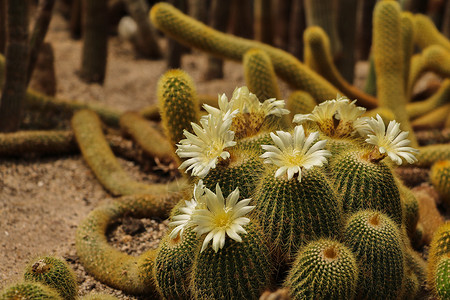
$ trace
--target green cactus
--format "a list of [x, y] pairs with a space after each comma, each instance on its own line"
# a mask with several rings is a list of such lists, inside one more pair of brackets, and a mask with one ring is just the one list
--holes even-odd
[[428, 167], [432, 166], [436, 162], [442, 160], [450, 160], [450, 144], [435, 144], [419, 147], [419, 153], [415, 157], [419, 160], [413, 165], [421, 167]]
[[270, 249], [266, 244], [262, 230], [255, 223], [254, 218], [249, 224], [243, 227], [248, 233], [242, 236], [242, 242], [231, 240], [227, 241], [224, 247], [216, 252], [211, 247], [207, 247], [203, 252], [199, 252], [195, 258], [191, 275], [191, 289], [195, 299], [258, 299], [262, 292], [271, 286], [272, 274], [273, 269], [270, 257]]
[[98, 280], [125, 292], [133, 294], [140, 294], [144, 293], [149, 294], [155, 293], [155, 287], [152, 276], [152, 271], [156, 254], [156, 250], [149, 250], [138, 257], [132, 257], [113, 248], [107, 241], [105, 234], [108, 226], [121, 218], [125, 215], [135, 217], [158, 217], [163, 218], [167, 217], [171, 208], [182, 198], [186, 196], [184, 192], [171, 192], [169, 189], [166, 195], [140, 195], [124, 196], [117, 201], [100, 206], [91, 212], [88, 216], [78, 227], [76, 235], [76, 245], [77, 253], [85, 269]]
[[186, 299], [190, 298], [189, 281], [190, 283], [190, 272], [196, 252], [198, 251], [199, 239], [196, 233], [195, 233], [188, 228], [180, 239], [179, 234], [175, 239], [171, 239], [168, 234], [160, 243], [157, 252], [153, 269], [156, 286], [160, 294], [166, 299]]
[[365, 84], [363, 89], [365, 92], [366, 93], [373, 96], [376, 96], [376, 75], [374, 62], [373, 57], [373, 55], [370, 55], [369, 60], [369, 68]]
[[396, 179], [396, 183], [399, 189], [401, 203], [402, 203], [404, 214], [404, 223], [408, 237], [412, 237], [414, 234], [419, 218], [419, 204], [413, 192], [407, 187], [404, 184], [400, 179]]
[[259, 179], [264, 170], [263, 164], [259, 158], [250, 153], [241, 151], [234, 151], [230, 153], [231, 157], [229, 160], [228, 165], [218, 165], [215, 169], [211, 169], [207, 175], [203, 178], [203, 182], [207, 188], [214, 189], [217, 183], [219, 184], [225, 196], [229, 194], [238, 187], [242, 197], [246, 198], [250, 198], [253, 194]]
[[442, 160], [444, 161], [439, 161], [433, 164], [430, 171], [430, 178], [431, 182], [436, 189], [440, 195], [442, 200], [450, 207], [450, 160]]
[[22, 282], [24, 283], [19, 283], [6, 288], [0, 293], [0, 300], [16, 300], [20, 299], [27, 300], [64, 300], [58, 293], [58, 292], [47, 286], [37, 282]]
[[254, 197], [256, 207], [255, 212], [261, 222], [262, 227], [274, 248], [275, 254], [282, 262], [293, 261], [295, 253], [301, 245], [316, 238], [325, 237], [340, 237], [342, 229], [343, 220], [340, 201], [331, 185], [318, 167], [307, 171], [303, 175], [300, 183], [296, 177], [290, 180], [275, 178], [273, 169], [269, 169], [261, 180]]
[[30, 281], [39, 282], [52, 288], [58, 292], [63, 299], [72, 300], [76, 298], [77, 294], [77, 283], [75, 275], [73, 271], [64, 260], [50, 256], [44, 256], [33, 260], [26, 268], [24, 274], [24, 281]]
[[400, 299], [408, 300], [412, 299], [416, 299], [417, 296], [420, 290], [420, 284], [418, 279], [416, 275], [411, 269], [407, 268], [406, 267], [405, 280], [405, 285], [404, 290], [402, 294], [402, 298]]
[[304, 43], [306, 48], [304, 53], [309, 53], [313, 69], [321, 75], [345, 94], [349, 97], [358, 99], [359, 104], [368, 108], [373, 108], [377, 107], [377, 100], [373, 97], [364, 93], [346, 81], [339, 72], [333, 61], [330, 48], [330, 42], [324, 30], [317, 26], [311, 26], [306, 29], [304, 33]]
[[427, 267], [428, 273], [427, 272], [428, 283], [433, 282], [433, 274], [436, 270], [437, 262], [440, 257], [447, 256], [450, 254], [450, 220], [439, 226], [434, 233], [430, 245], [428, 260], [428, 269]]
[[296, 89], [304, 90], [312, 95], [316, 101], [323, 101], [326, 99], [332, 99], [339, 91], [327, 81], [304, 65], [295, 57], [284, 51], [262, 43], [237, 37], [219, 32], [183, 14], [172, 6], [166, 3], [158, 3], [152, 7], [150, 14], [150, 18], [153, 24], [159, 29], [168, 35], [180, 42], [205, 51], [211, 54], [239, 61], [242, 61], [244, 54], [249, 50], [253, 48], [257, 48], [266, 52], [270, 58], [277, 74]]
[[164, 128], [166, 137], [168, 138], [174, 150], [176, 150], [176, 144], [185, 137], [183, 135], [183, 130], [191, 131], [191, 122], [195, 123], [200, 119], [198, 100], [195, 87], [190, 76], [182, 70], [177, 69], [168, 71], [159, 79], [157, 90], [157, 94], [162, 124]]
[[411, 122], [411, 127], [418, 130], [422, 129], [443, 128], [450, 114], [450, 103], [441, 106], [417, 118]]
[[401, 122], [401, 130], [410, 132], [409, 137], [412, 147], [417, 147], [418, 145], [414, 135], [406, 113], [406, 101], [404, 75], [404, 61], [401, 34], [401, 16], [399, 4], [394, 1], [381, 1], [376, 4], [373, 16], [373, 34], [372, 53], [374, 60], [377, 79], [377, 94], [378, 102], [381, 107], [386, 107], [392, 110], [395, 116], [396, 121]]
[[378, 211], [364, 210], [356, 213], [349, 218], [345, 230], [345, 243], [353, 252], [358, 262], [359, 267], [358, 286], [356, 299], [396, 299], [402, 293], [405, 282], [405, 256], [400, 233], [397, 225], [386, 215]]
[[243, 55], [243, 62], [245, 81], [250, 91], [256, 95], [260, 101], [263, 101], [270, 98], [282, 99], [279, 88], [276, 75], [270, 58], [263, 50], [257, 49], [250, 49]]
[[443, 35], [439, 31], [434, 24], [432, 20], [428, 17], [424, 15], [420, 14], [414, 14], [414, 26], [415, 36], [414, 34], [415, 44], [418, 45], [422, 50], [431, 45], [439, 45], [443, 47], [448, 51], [450, 51], [450, 41]]
[[20, 131], [12, 133], [0, 133], [0, 156], [21, 156], [27, 154], [58, 154], [73, 153], [77, 151], [77, 146], [75, 141], [73, 132], [61, 130], [52, 130], [48, 131]]
[[446, 300], [450, 299], [450, 283], [449, 279], [450, 275], [450, 257], [449, 255], [441, 257], [437, 263], [435, 276], [433, 281], [435, 295], [437, 296], [439, 300]]
[[385, 213], [393, 219], [398, 225], [402, 225], [403, 216], [402, 207], [399, 190], [396, 184], [390, 167], [383, 161], [372, 161], [366, 156], [365, 151], [347, 151], [336, 157], [330, 159], [330, 168], [333, 172], [332, 175], [337, 193], [343, 196], [343, 208], [345, 212], [350, 213], [363, 209], [370, 209], [379, 210]]
[[286, 279], [284, 286], [289, 289], [289, 293], [292, 299], [354, 299], [358, 277], [358, 267], [355, 258], [350, 250], [344, 245], [334, 240], [326, 239], [322, 239], [309, 243], [299, 251]]
[[171, 144], [169, 142], [151, 123], [136, 113], [130, 112], [126, 112], [120, 118], [120, 126], [123, 131], [130, 135], [143, 150], [148, 155], [152, 157], [158, 158], [164, 161], [171, 161], [175, 160], [175, 156], [172, 150]]

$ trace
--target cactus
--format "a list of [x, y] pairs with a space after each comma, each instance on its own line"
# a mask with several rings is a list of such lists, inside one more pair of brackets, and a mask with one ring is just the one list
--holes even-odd
[[431, 19], [424, 15], [420, 14], [414, 14], [414, 28], [415, 34], [414, 36], [415, 40], [415, 44], [419, 46], [421, 49], [425, 49], [427, 47], [431, 45], [439, 45], [443, 47], [448, 51], [450, 51], [450, 41], [444, 36], [438, 30], [433, 23]]
[[294, 260], [294, 254], [301, 245], [316, 238], [333, 236], [339, 238], [343, 223], [341, 205], [334, 190], [320, 169], [312, 169], [304, 174], [300, 183], [296, 177], [290, 180], [274, 178], [274, 171], [270, 170], [261, 180], [256, 192], [255, 198], [256, 212], [263, 228], [275, 250], [275, 255], [283, 262], [288, 262]]
[[50, 256], [43, 256], [45, 257], [40, 257], [32, 261], [26, 268], [24, 274], [24, 281], [30, 281], [39, 282], [52, 288], [58, 292], [63, 299], [72, 300], [76, 298], [77, 292], [77, 284], [75, 275], [68, 265], [64, 260]]
[[415, 163], [415, 166], [426, 167], [430, 167], [436, 162], [442, 160], [450, 160], [450, 144], [432, 144], [434, 145], [423, 146], [418, 148], [419, 152], [417, 156], [418, 162]]
[[191, 289], [195, 299], [258, 299], [263, 291], [271, 286], [272, 272], [270, 257], [270, 251], [268, 247], [265, 243], [263, 232], [252, 220], [250, 224], [243, 228], [248, 232], [242, 238], [242, 242], [237, 242], [233, 240], [225, 243], [225, 246], [217, 252], [210, 247], [197, 254], [192, 268], [191, 279]]
[[404, 279], [405, 275], [405, 255], [398, 226], [386, 215], [378, 211], [364, 210], [356, 213], [349, 218], [345, 230], [345, 244], [351, 249], [355, 256], [359, 265], [358, 286], [356, 299], [396, 299], [402, 292], [405, 283]]
[[250, 49], [244, 54], [243, 58], [244, 74], [246, 83], [250, 91], [256, 95], [260, 101], [263, 101], [270, 98], [282, 99], [279, 89], [275, 72], [270, 58], [263, 50], [257, 49]]
[[151, 275], [156, 254], [155, 250], [149, 250], [138, 257], [133, 257], [125, 254], [115, 249], [108, 244], [105, 234], [109, 225], [126, 215], [134, 217], [158, 217], [162, 218], [167, 217], [170, 210], [179, 200], [186, 195], [182, 192], [171, 192], [168, 190], [167, 194], [155, 196], [153, 195], [140, 195], [124, 196], [117, 201], [100, 206], [91, 212], [88, 216], [78, 227], [76, 235], [76, 245], [77, 253], [85, 269], [98, 280], [125, 292], [133, 294], [140, 294], [145, 293], [150, 294], [155, 293], [155, 286]]
[[390, 167], [382, 161], [378, 162], [373, 162], [365, 156], [363, 151], [349, 151], [343, 153], [339, 156], [332, 159], [330, 164], [330, 168], [333, 172], [334, 183], [338, 194], [342, 195], [343, 199], [343, 208], [345, 212], [350, 213], [363, 209], [373, 209], [382, 211], [392, 218], [398, 225], [402, 225], [403, 216], [399, 190], [396, 184]]
[[439, 161], [433, 164], [430, 171], [430, 178], [431, 182], [436, 189], [440, 195], [442, 200], [450, 207], [450, 160], [442, 160], [444, 161]]
[[373, 97], [362, 92], [348, 82], [343, 78], [334, 64], [333, 61], [330, 50], [330, 42], [325, 32], [322, 28], [315, 26], [306, 28], [304, 33], [305, 53], [309, 53], [310, 59], [313, 61], [310, 63], [315, 71], [316, 71], [350, 98], [354, 98], [358, 99], [358, 103], [368, 108], [373, 108], [377, 107], [377, 100]]
[[287, 107], [289, 110], [292, 117], [297, 114], [306, 114], [311, 113], [314, 108], [317, 104], [312, 96], [306, 92], [302, 91], [298, 90], [300, 91], [295, 91], [291, 93], [287, 101]]
[[84, 158], [102, 185], [110, 192], [114, 195], [126, 195], [140, 193], [158, 193], [165, 192], [166, 188], [164, 184], [155, 184], [151, 185], [135, 181], [126, 174], [115, 157], [104, 136], [101, 127], [101, 122], [98, 117], [94, 112], [87, 110], [81, 110], [76, 113], [72, 119], [72, 125], [75, 135], [77, 141]]
[[0, 293], [0, 300], [14, 300], [18, 299], [35, 300], [63, 300], [63, 298], [54, 290], [49, 287], [37, 282], [22, 282], [24, 283], [19, 283], [6, 288]]
[[72, 153], [77, 151], [77, 148], [73, 132], [61, 130], [56, 131], [20, 131], [13, 133], [4, 133], [0, 134], [0, 156], [19, 156], [32, 153], [37, 154], [59, 154]]
[[298, 253], [286, 280], [284, 286], [289, 289], [289, 293], [292, 299], [354, 299], [358, 277], [358, 268], [355, 257], [349, 249], [344, 245], [336, 241], [328, 239], [321, 239], [309, 243], [303, 248]]
[[443, 128], [450, 113], [450, 103], [448, 103], [435, 109], [417, 118], [411, 122], [411, 126], [415, 129], [422, 129], [439, 128]]
[[446, 103], [450, 97], [450, 79], [446, 79], [442, 84], [438, 90], [438, 91], [428, 98], [422, 101], [418, 101], [410, 103], [406, 106], [406, 110], [409, 117], [413, 119], [430, 112], [435, 109]]
[[257, 48], [266, 52], [270, 57], [276, 73], [296, 89], [304, 90], [311, 94], [316, 101], [322, 101], [326, 99], [332, 99], [339, 91], [323, 78], [305, 66], [293, 56], [284, 51], [259, 42], [249, 40], [218, 32], [183, 14], [172, 6], [166, 3], [158, 3], [151, 8], [150, 15], [150, 19], [156, 27], [170, 36], [180, 42], [200, 49], [215, 55], [239, 61], [242, 61], [244, 54], [249, 50], [253, 48]]
[[162, 123], [164, 128], [166, 137], [168, 138], [174, 150], [176, 149], [175, 144], [179, 142], [183, 137], [183, 130], [190, 130], [191, 126], [191, 122], [197, 122], [199, 119], [199, 112], [197, 95], [194, 85], [190, 76], [183, 71], [175, 69], [177, 70], [168, 70], [159, 80], [157, 90], [157, 94], [158, 100]]
[[406, 103], [404, 76], [404, 60], [402, 51], [401, 34], [400, 8], [398, 3], [393, 1], [381, 1], [376, 4], [374, 12], [373, 41], [373, 49], [372, 53], [374, 58], [375, 68], [377, 76], [377, 92], [378, 102], [380, 106], [389, 108], [393, 111], [396, 120], [401, 123], [401, 130], [410, 132], [409, 138], [412, 146], [417, 147], [417, 143], [407, 116], [405, 107]]
[[196, 233], [188, 229], [184, 232], [183, 237], [178, 236], [174, 239], [170, 238], [168, 235], [160, 242], [155, 259], [153, 273], [158, 291], [165, 299], [188, 299], [190, 296], [189, 284], [190, 280], [190, 272], [196, 252], [198, 250], [199, 239]]
[[152, 124], [136, 113], [129, 112], [123, 114], [120, 119], [120, 126], [127, 134], [131, 135], [136, 142], [143, 150], [146, 154], [152, 157], [158, 158], [164, 161], [173, 161], [175, 157], [172, 151], [171, 145], [168, 141]]
[[427, 271], [427, 279], [428, 285], [439, 299], [448, 299], [449, 293], [450, 291], [448, 283], [449, 269], [450, 247], [450, 222], [448, 221], [437, 229], [433, 236], [430, 246]]
[[400, 20], [401, 24], [401, 37], [403, 52], [402, 50], [403, 56], [403, 78], [404, 86], [406, 97], [406, 101], [409, 101], [409, 95], [408, 84], [411, 58], [413, 54], [414, 46], [413, 41], [414, 43], [414, 26], [413, 15], [409, 12], [402, 12]]

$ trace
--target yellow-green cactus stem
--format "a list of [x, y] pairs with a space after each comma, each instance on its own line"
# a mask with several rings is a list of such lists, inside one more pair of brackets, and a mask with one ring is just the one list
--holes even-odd
[[[411, 58], [413, 54], [414, 50], [414, 24], [413, 17], [412, 13], [408, 12], [401, 12], [401, 16], [400, 20], [401, 24], [401, 39], [403, 51], [403, 80], [404, 84], [405, 94], [409, 96], [408, 90], [408, 86], [409, 74]], [[407, 103], [409, 101], [409, 97], [407, 96], [406, 99]]]
[[177, 299], [181, 300], [190, 298], [191, 294], [189, 288], [190, 276], [190, 272], [196, 252], [199, 251], [199, 238], [195, 232], [187, 228], [181, 238], [179, 234], [174, 240], [168, 235], [166, 235], [159, 245], [156, 255], [154, 269], [153, 268], [156, 286], [161, 296], [165, 299]]
[[77, 147], [73, 132], [64, 130], [51, 130], [47, 131], [20, 131], [12, 133], [0, 133], [0, 156], [22, 156], [28, 154], [64, 154], [77, 152]]
[[159, 80], [157, 88], [157, 94], [162, 124], [164, 128], [166, 137], [168, 138], [175, 152], [176, 149], [176, 145], [180, 140], [184, 139], [183, 133], [184, 129], [190, 131], [192, 122], [196, 123], [200, 119], [198, 100], [196, 90], [191, 77], [185, 72], [178, 69], [167, 71]]
[[442, 160], [450, 160], [450, 144], [432, 144], [434, 145], [429, 145], [418, 148], [420, 152], [415, 157], [419, 160], [413, 165], [421, 167], [430, 167], [436, 162]]
[[303, 171], [301, 182], [295, 177], [291, 179], [274, 177], [274, 170], [270, 169], [261, 180], [254, 197], [256, 207], [254, 213], [258, 215], [262, 227], [274, 248], [274, 255], [282, 262], [292, 262], [295, 254], [299, 247], [312, 240], [323, 237], [340, 237], [343, 224], [341, 205], [337, 195], [320, 168]]
[[408, 300], [413, 299], [417, 299], [417, 296], [420, 290], [420, 286], [421, 286], [418, 279], [416, 275], [411, 269], [407, 268], [406, 267], [405, 278], [405, 284], [401, 299]]
[[376, 96], [376, 76], [374, 62], [373, 57], [374, 56], [370, 55], [369, 60], [369, 68], [366, 80], [363, 91], [369, 95]]
[[85, 160], [104, 188], [114, 195], [124, 195], [140, 193], [149, 193], [151, 194], [165, 192], [167, 188], [162, 184], [147, 184], [135, 181], [124, 171], [111, 149], [103, 133], [101, 121], [95, 112], [88, 110], [81, 110], [74, 114], [71, 123], [78, 145]]
[[428, 71], [431, 71], [444, 78], [450, 77], [450, 53], [443, 47], [439, 45], [431, 45], [423, 50], [420, 56], [414, 58], [414, 67], [410, 73], [408, 81], [409, 88], [411, 92], [411, 90], [418, 79], [422, 74]]
[[271, 287], [272, 274], [273, 270], [272, 263], [270, 259], [270, 250], [264, 238], [264, 233], [255, 223], [256, 220], [252, 219], [250, 223], [243, 228], [248, 232], [241, 236], [243, 242], [239, 242], [230, 239], [226, 241], [224, 247], [215, 252], [212, 247], [208, 247], [202, 252], [199, 251], [194, 260], [191, 276], [191, 289], [195, 299], [259, 299], [262, 292]]
[[312, 96], [308, 93], [304, 91], [297, 90], [297, 91], [292, 92], [289, 96], [287, 102], [287, 108], [290, 112], [291, 120], [295, 114], [307, 114], [312, 112], [317, 103]]
[[135, 140], [146, 154], [152, 157], [158, 158], [166, 162], [176, 160], [170, 143], [152, 124], [137, 113], [127, 112], [122, 115], [120, 119], [120, 125], [121, 129]]
[[419, 130], [420, 129], [443, 128], [448, 117], [450, 113], [450, 103], [441, 106], [415, 119], [411, 122], [411, 126], [415, 129]]
[[431, 182], [436, 189], [440, 195], [442, 200], [450, 207], [450, 160], [442, 160], [444, 161], [439, 161], [433, 164], [430, 171], [430, 178]]
[[439, 300], [446, 300], [450, 299], [450, 257], [448, 254], [447, 256], [441, 257], [437, 263], [435, 276], [434, 277], [434, 281], [432, 282], [433, 286], [433, 291]]
[[395, 116], [392, 110], [386, 107], [379, 107], [365, 112], [363, 115], [363, 117], [370, 117], [375, 118], [377, 114], [380, 115], [385, 122], [386, 126], [387, 125], [389, 121], [395, 120]]
[[0, 300], [16, 300], [20, 299], [29, 300], [61, 300], [65, 299], [59, 295], [57, 291], [45, 285], [41, 284], [37, 282], [23, 282], [10, 286], [6, 288], [0, 292]]
[[362, 209], [370, 209], [379, 210], [385, 213], [393, 219], [399, 226], [402, 224], [403, 216], [402, 206], [400, 198], [400, 194], [390, 167], [382, 161], [376, 162], [366, 158], [365, 157], [364, 151], [350, 151], [343, 153], [337, 157], [331, 159], [330, 166], [337, 194], [342, 195], [343, 207], [344, 211], [348, 213], [352, 213]]
[[309, 243], [299, 251], [286, 279], [284, 286], [289, 289], [289, 293], [292, 299], [298, 300], [303, 299], [328, 299], [333, 300], [348, 299], [350, 300], [354, 298], [357, 286], [358, 274], [358, 266], [355, 258], [352, 252], [344, 245], [332, 239], [321, 239]]
[[408, 131], [411, 144], [414, 148], [418, 146], [406, 112], [406, 101], [404, 77], [404, 61], [401, 34], [400, 7], [398, 3], [394, 1], [380, 1], [375, 6], [373, 18], [373, 37], [372, 52], [374, 59], [375, 67], [377, 78], [377, 94], [378, 102], [381, 107], [386, 107], [392, 110], [395, 116], [395, 120], [401, 123], [400, 128], [404, 131]]
[[261, 145], [272, 145], [273, 141], [268, 132], [261, 132], [256, 135], [238, 140], [236, 148], [245, 153], [252, 156], [258, 155], [258, 156], [264, 153], [263, 149], [262, 149]]
[[448, 51], [450, 51], [450, 41], [443, 35], [439, 31], [434, 24], [432, 20], [428, 17], [422, 14], [415, 14], [414, 17], [415, 44], [419, 46], [421, 49], [425, 49], [427, 47], [431, 45], [439, 45], [443, 47]]
[[250, 91], [256, 95], [260, 101], [262, 101], [271, 98], [281, 99], [281, 94], [279, 89], [276, 75], [271, 61], [269, 55], [262, 50], [258, 49], [250, 49], [243, 55], [243, 62], [245, 81]]
[[[436, 296], [439, 296], [439, 293], [444, 294], [446, 288], [447, 298], [438, 298], [441, 299], [448, 299], [449, 292], [448, 277], [443, 277], [444, 273], [448, 276], [449, 272], [450, 243], [450, 221], [447, 221], [438, 228], [434, 234], [430, 246], [428, 261], [427, 274], [427, 279], [428, 285], [433, 291]], [[444, 263], [440, 263], [443, 258], [445, 259]], [[447, 280], [443, 282], [442, 280]]]
[[404, 224], [406, 228], [407, 236], [412, 237], [413, 236], [419, 219], [419, 205], [417, 200], [412, 191], [400, 180], [396, 178], [396, 183], [399, 189], [401, 203], [402, 203], [404, 214]]
[[365, 94], [346, 81], [339, 72], [333, 61], [330, 48], [330, 43], [328, 37], [323, 29], [317, 26], [311, 26], [306, 29], [304, 33], [304, 39], [305, 47], [310, 49], [307, 52], [305, 49], [305, 53], [310, 53], [310, 58], [313, 62], [312, 63], [316, 71], [350, 98], [354, 98], [358, 99], [358, 104], [368, 108], [373, 108], [377, 107], [377, 100], [373, 96]]
[[404, 286], [405, 268], [405, 256], [400, 233], [397, 225], [386, 215], [378, 211], [370, 210], [363, 210], [356, 213], [349, 218], [345, 230], [345, 243], [353, 252], [358, 262], [359, 267], [358, 286], [356, 299], [395, 299], [401, 295]]
[[45, 95], [30, 89], [27, 92], [25, 100], [26, 107], [33, 110], [44, 111], [52, 111], [57, 114], [61, 112], [74, 112], [83, 109], [88, 109], [96, 112], [102, 120], [104, 122], [108, 125], [117, 127], [119, 124], [119, 119], [122, 112], [118, 110], [105, 105], [101, 103], [97, 103], [93, 102], [84, 103], [79, 101], [73, 100], [60, 99]]
[[405, 255], [405, 259], [406, 267], [415, 274], [419, 283], [421, 290], [425, 287], [427, 272], [427, 262], [423, 259], [422, 255], [414, 250], [411, 245], [406, 245]]
[[445, 79], [436, 93], [424, 100], [410, 103], [406, 106], [406, 110], [408, 114], [409, 118], [413, 119], [421, 116], [428, 113], [444, 104], [448, 102], [450, 98], [450, 79]]
[[138, 257], [134, 257], [121, 252], [109, 245], [105, 234], [109, 225], [117, 221], [125, 215], [136, 218], [145, 217], [153, 217], [166, 218], [173, 207], [180, 199], [186, 196], [183, 192], [169, 192], [167, 194], [158, 196], [150, 195], [139, 195], [125, 196], [116, 201], [100, 206], [91, 212], [78, 227], [76, 235], [76, 246], [77, 254], [86, 271], [100, 281], [110, 286], [131, 294], [147, 294], [156, 296], [156, 288], [152, 276], [152, 272], [154, 261], [156, 254], [156, 250], [149, 250]]
[[76, 277], [73, 271], [64, 260], [50, 256], [44, 256], [33, 260], [26, 268], [24, 274], [24, 281], [30, 281], [39, 282], [52, 288], [58, 292], [63, 299], [72, 300], [77, 298], [77, 284]]
[[203, 50], [211, 54], [238, 61], [242, 61], [244, 54], [249, 50], [253, 48], [257, 48], [266, 52], [270, 58], [277, 74], [296, 89], [304, 90], [311, 94], [316, 101], [323, 101], [327, 99], [333, 99], [339, 91], [332, 85], [318, 74], [308, 68], [292, 55], [284, 51], [262, 43], [219, 32], [185, 15], [172, 6], [166, 3], [158, 3], [152, 7], [150, 14], [150, 18], [152, 22], [156, 27], [176, 40], [189, 46]]

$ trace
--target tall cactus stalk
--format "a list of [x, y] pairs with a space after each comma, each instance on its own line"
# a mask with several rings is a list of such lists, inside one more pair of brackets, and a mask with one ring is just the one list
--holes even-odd
[[12, 132], [18, 130], [20, 125], [27, 84], [26, 79], [28, 60], [28, 3], [25, 1], [7, 0], [6, 3], [7, 19], [6, 17], [7, 31], [6, 58], [5, 77], [5, 83], [2, 92], [2, 96], [0, 104], [0, 132]]
[[82, 54], [81, 77], [88, 82], [96, 82], [102, 84], [105, 78], [107, 59], [107, 27], [108, 22], [107, 15], [107, 0], [97, 0], [93, 1], [89, 0], [82, 0], [82, 9], [83, 37], [84, 41], [83, 45]]

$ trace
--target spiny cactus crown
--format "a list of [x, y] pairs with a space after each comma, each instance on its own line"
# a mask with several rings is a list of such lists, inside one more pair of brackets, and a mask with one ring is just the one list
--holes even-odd
[[247, 206], [252, 199], [245, 199], [239, 200], [239, 188], [237, 188], [224, 199], [220, 186], [216, 184], [216, 193], [205, 187], [201, 180], [195, 185], [194, 194], [194, 199], [185, 202], [186, 206], [180, 208], [179, 210], [182, 214], [175, 216], [169, 226], [176, 226], [170, 234], [170, 238], [176, 238], [178, 234], [182, 235], [185, 228], [190, 228], [200, 236], [206, 233], [200, 253], [205, 250], [212, 239], [212, 247], [215, 252], [224, 247], [227, 234], [232, 239], [238, 242], [243, 241], [239, 234], [245, 234], [248, 232], [242, 227], [250, 223], [250, 219], [244, 216], [254, 208], [254, 206]]

